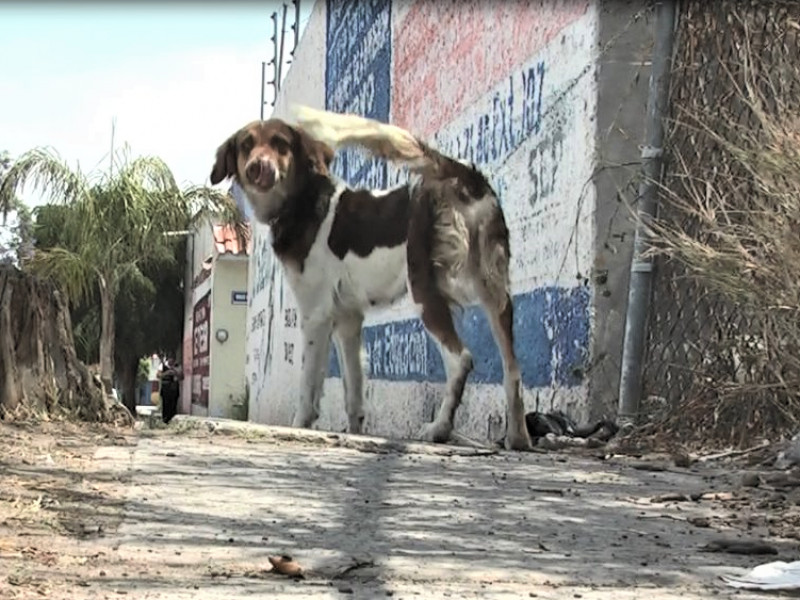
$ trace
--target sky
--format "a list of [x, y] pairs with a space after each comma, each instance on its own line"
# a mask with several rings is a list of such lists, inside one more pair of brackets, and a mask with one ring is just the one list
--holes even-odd
[[[16, 156], [35, 147], [50, 146], [72, 165], [87, 171], [106, 168], [112, 137], [112, 121], [116, 148], [127, 142], [132, 155], [156, 155], [167, 161], [180, 185], [207, 183], [217, 147], [233, 132], [258, 116], [261, 96], [261, 62], [272, 59], [272, 13], [281, 8], [281, 2], [164, 2], [129, 3], [69, 2], [0, 3], [0, 148]], [[302, 0], [300, 35], [313, 7], [313, 0]], [[27, 189], [21, 196], [29, 205], [41, 203], [42, 199]], [[287, 30], [292, 21], [294, 8], [288, 0]], [[293, 38], [288, 30], [285, 51], [287, 59]]]

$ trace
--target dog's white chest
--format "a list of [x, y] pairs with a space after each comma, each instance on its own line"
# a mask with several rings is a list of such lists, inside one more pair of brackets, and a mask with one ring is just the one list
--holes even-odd
[[356, 310], [363, 313], [374, 307], [385, 306], [402, 298], [407, 293], [407, 260], [405, 243], [389, 248], [379, 246], [363, 257], [349, 251], [342, 260], [329, 249], [328, 242], [334, 206], [332, 206], [329, 215], [322, 224], [301, 271], [294, 268], [287, 268], [286, 277], [304, 315], [330, 314], [339, 310]]
[[384, 306], [397, 300], [407, 292], [407, 270], [406, 245], [402, 244], [391, 248], [375, 248], [366, 258], [350, 253], [343, 259], [344, 273], [339, 285], [339, 298], [343, 305], [355, 305], [365, 311], [374, 306]]

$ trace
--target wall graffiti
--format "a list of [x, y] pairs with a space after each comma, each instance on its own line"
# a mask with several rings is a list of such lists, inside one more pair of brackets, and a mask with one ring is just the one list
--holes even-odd
[[[392, 42], [391, 37], [391, 0], [374, 0], [367, 2], [348, 2], [341, 0], [327, 0], [328, 19], [326, 37], [327, 45], [325, 82], [326, 108], [333, 111], [353, 113], [388, 122], [390, 111], [390, 87]], [[388, 179], [386, 162], [368, 158], [360, 150], [348, 149], [338, 153], [334, 166], [337, 175], [352, 184], [377, 188], [386, 186]]]
[[[524, 244], [525, 252], [512, 252], [512, 271], [520, 274], [547, 272], [554, 279], [568, 247], [577, 197], [564, 194], [575, 189], [575, 180], [560, 181], [571, 172], [562, 168], [566, 154], [578, 148], [571, 99], [563, 93], [572, 84], [562, 75], [563, 58], [537, 54], [501, 76], [493, 71], [496, 83], [456, 116], [433, 92], [434, 101], [425, 103], [425, 117], [418, 122], [417, 130], [439, 125], [433, 135], [437, 147], [445, 153], [477, 163], [487, 174], [498, 193], [512, 231], [512, 244]], [[581, 286], [562, 287], [541, 281], [514, 294], [516, 344], [525, 386], [536, 387], [555, 385], [569, 387], [581, 384], [582, 367], [588, 359], [590, 340], [591, 289]], [[438, 349], [425, 334], [421, 322], [414, 318], [365, 327], [364, 337], [372, 379], [392, 381], [444, 381], [444, 369]], [[466, 308], [457, 326], [476, 357], [472, 381], [497, 384], [502, 383], [502, 363], [483, 312], [475, 307]], [[586, 4], [574, 3], [575, 12], [565, 9], [561, 21], [570, 23], [585, 13]], [[396, 65], [393, 77], [403, 78], [415, 91], [426, 86], [409, 81], [404, 70]], [[393, 99], [408, 93], [395, 86]], [[551, 40], [554, 31], [541, 32], [542, 39]], [[338, 374], [338, 363], [331, 361], [331, 374]], [[414, 64], [406, 60], [405, 69]]]
[[284, 361], [289, 364], [294, 364], [294, 351], [295, 345], [291, 342], [284, 342]]
[[[252, 263], [250, 278], [251, 284], [248, 295], [249, 309], [249, 321], [247, 341], [248, 345], [248, 379], [251, 384], [251, 393], [257, 397], [266, 383], [268, 371], [271, 361], [274, 332], [274, 296], [277, 264], [269, 243], [269, 235], [255, 236], [254, 250], [251, 259]], [[267, 299], [267, 305], [253, 314], [253, 301], [263, 296]]]
[[267, 235], [256, 236], [253, 246], [253, 253], [251, 259], [254, 263], [252, 286], [248, 294], [248, 301], [250, 306], [252, 306], [253, 298], [261, 293], [269, 286], [272, 273], [275, 267], [275, 258]]
[[[515, 343], [526, 388], [558, 387], [556, 405], [584, 400], [592, 316], [592, 289], [570, 274], [558, 274], [567, 254], [570, 266], [592, 264], [594, 249], [578, 256], [571, 244], [573, 230], [585, 249], [593, 227], [594, 196], [587, 199], [585, 213], [580, 213], [581, 190], [594, 169], [597, 109], [595, 72], [600, 4], [595, 0], [516, 2], [504, 3], [473, 0], [454, 2], [370, 0], [328, 0], [312, 14], [281, 93], [278, 113], [292, 104], [324, 105], [327, 110], [355, 113], [402, 126], [435, 144], [442, 152], [478, 163], [498, 193], [511, 234]], [[367, 370], [366, 403], [382, 425], [381, 435], [408, 435], [433, 412], [441, 392], [445, 374], [441, 354], [415, 314], [409, 299], [390, 309], [369, 314], [363, 334]], [[290, 424], [296, 406], [297, 382], [303, 358], [300, 319], [279, 267], [274, 265], [266, 229], [257, 227], [249, 276], [248, 345], [252, 419], [275, 424]], [[502, 423], [502, 362], [483, 311], [467, 306], [458, 316], [456, 326], [475, 357], [470, 389], [459, 427], [469, 436]], [[358, 150], [338, 151], [333, 167], [336, 175], [352, 185], [383, 188], [408, 181], [407, 171], [370, 158]], [[338, 431], [343, 427], [342, 386], [330, 381], [320, 411], [319, 427]], [[329, 376], [341, 378], [335, 347], [330, 348]]]
[[210, 348], [210, 291], [195, 304], [193, 318], [192, 382], [192, 402], [201, 406], [208, 407], [209, 392]]
[[564, 153], [564, 132], [562, 126], [558, 125], [552, 131], [547, 133], [542, 140], [530, 151], [528, 159], [528, 174], [530, 178], [531, 188], [529, 203], [535, 215], [541, 212], [543, 203], [556, 187], [558, 168]]
[[542, 114], [542, 94], [546, 69], [543, 61], [535, 65], [510, 75], [506, 86], [492, 94], [487, 107], [454, 135], [437, 133], [434, 138], [439, 148], [446, 153], [487, 167], [506, 158], [519, 148], [521, 144], [533, 134], [538, 134], [541, 128]]
[[[589, 288], [582, 286], [571, 288], [549, 286], [513, 296], [514, 314], [515, 346], [522, 369], [522, 382], [529, 387], [543, 387], [553, 384], [568, 387], [581, 384], [580, 369], [587, 359], [590, 332], [589, 321], [586, 317], [590, 309], [591, 295]], [[443, 383], [446, 379], [443, 361], [436, 345], [427, 333], [419, 319], [409, 319], [365, 327], [363, 334], [368, 360], [369, 377], [375, 380]], [[471, 376], [473, 383], [502, 384], [502, 361], [492, 336], [491, 329], [482, 310], [470, 305], [456, 321], [457, 331], [472, 352], [475, 369]], [[340, 367], [333, 355], [329, 364], [330, 377], [341, 377]]]
[[189, 327], [186, 327], [182, 347], [182, 367], [185, 384], [181, 386], [181, 410], [186, 414], [191, 414], [192, 390], [192, 369], [194, 340], [193, 331], [188, 331]]
[[[527, 57], [535, 56], [558, 36], [569, 25], [585, 15], [590, 5], [589, 0], [575, 0], [568, 2], [538, 2], [535, 6], [524, 2], [488, 2], [484, 0], [469, 0], [459, 3], [416, 1], [394, 31], [395, 61], [393, 75], [392, 113], [394, 122], [427, 137], [444, 128], [487, 92], [493, 89]], [[440, 49], [432, 61], [431, 48]]]

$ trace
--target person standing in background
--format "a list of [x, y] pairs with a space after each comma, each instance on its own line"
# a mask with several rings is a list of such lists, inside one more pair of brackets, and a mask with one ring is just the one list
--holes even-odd
[[161, 372], [160, 383], [160, 392], [162, 419], [165, 424], [168, 424], [177, 412], [178, 400], [180, 396], [180, 382], [182, 379], [182, 369], [176, 366], [174, 359], [169, 358], [165, 362], [165, 369]]

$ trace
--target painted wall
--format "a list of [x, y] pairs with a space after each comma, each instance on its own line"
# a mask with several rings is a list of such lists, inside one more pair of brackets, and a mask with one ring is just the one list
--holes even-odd
[[193, 313], [193, 356], [191, 386], [192, 405], [198, 407], [203, 411], [207, 413], [209, 409], [210, 367], [211, 315], [215, 312], [211, 298], [210, 290], [198, 300], [194, 306]]
[[[319, 0], [316, 4], [277, 103], [274, 115], [289, 118], [288, 107], [295, 103], [365, 115], [404, 126], [433, 141], [447, 153], [472, 160], [484, 169], [500, 196], [511, 232], [513, 295], [516, 309], [515, 330], [527, 405], [531, 408], [562, 407], [581, 419], [589, 412], [587, 370], [592, 354], [594, 291], [591, 276], [595, 254], [596, 189], [592, 183], [597, 137], [600, 6], [598, 0], [519, 2], [500, 3], [484, 0], [459, 3], [377, 0], [361, 3]], [[369, 364], [365, 428], [373, 434], [413, 438], [423, 422], [431, 419], [440, 397], [444, 375], [441, 358], [406, 301], [367, 318], [364, 344]], [[250, 419], [288, 425], [293, 415], [301, 359], [296, 304], [269, 249], [267, 227], [256, 225], [249, 279], [247, 370], [250, 387]], [[501, 361], [484, 316], [476, 309], [467, 309], [457, 324], [475, 358], [475, 369], [455, 424], [463, 434], [479, 437], [502, 435], [504, 414]], [[353, 151], [339, 152], [333, 169], [351, 184], [382, 187], [402, 181], [405, 174]], [[319, 428], [341, 430], [346, 427], [338, 365], [332, 352], [330, 377], [326, 383]]]
[[595, 183], [598, 199], [595, 214], [595, 254], [592, 278], [595, 291], [595, 320], [593, 324], [593, 355], [589, 379], [590, 419], [616, 414], [632, 247], [635, 229], [628, 207], [635, 206], [639, 191], [641, 144], [644, 137], [644, 118], [650, 74], [653, 28], [651, 18], [637, 18], [648, 4], [626, 0], [606, 0], [601, 4], [600, 27], [600, 46], [607, 49], [600, 60], [597, 118], [597, 165]]
[[[185, 293], [182, 364], [184, 377], [181, 387], [180, 412], [184, 414], [195, 414], [198, 409], [192, 405], [192, 387], [194, 340], [194, 306], [210, 289], [211, 282], [207, 280], [193, 289], [192, 283], [200, 271], [203, 261], [213, 255], [214, 249], [213, 233], [208, 221], [204, 220], [192, 224], [193, 233], [189, 238], [186, 248], [186, 269], [184, 275]], [[200, 412], [204, 414], [207, 409], [201, 408]]]
[[[232, 300], [232, 293], [245, 291], [247, 286], [247, 257], [219, 256], [215, 262], [211, 295], [210, 348], [210, 379], [208, 415], [212, 417], [233, 418], [235, 414], [234, 403], [242, 401], [245, 391], [245, 370], [246, 304], [240, 304]], [[215, 333], [220, 329], [228, 330], [228, 339], [223, 343], [217, 341]]]

